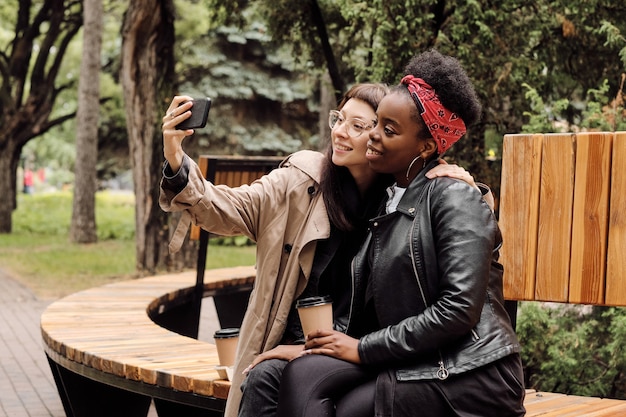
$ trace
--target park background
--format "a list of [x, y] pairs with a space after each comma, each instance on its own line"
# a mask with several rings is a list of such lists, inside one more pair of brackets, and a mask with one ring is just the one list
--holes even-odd
[[[201, 154], [286, 155], [301, 148], [323, 149], [329, 135], [325, 116], [351, 84], [363, 81], [398, 82], [405, 61], [432, 46], [459, 59], [474, 82], [484, 108], [482, 120], [470, 128], [464, 142], [445, 158], [468, 169], [476, 179], [488, 183], [498, 198], [502, 139], [506, 133], [596, 130], [626, 131], [623, 87], [626, 70], [626, 5], [621, 1], [481, 1], [320, 1], [155, 0], [7, 1], [0, 4], [0, 193], [0, 266], [44, 298], [54, 298], [108, 281], [193, 268], [198, 244], [189, 241], [178, 255], [167, 254], [167, 243], [177, 216], [164, 213], [157, 206], [162, 154], [160, 121], [174, 93], [214, 99], [208, 125], [184, 141], [186, 150], [194, 160]], [[516, 329], [525, 342], [523, 355], [527, 386], [541, 390], [626, 399], [626, 314], [623, 308], [574, 307], [523, 302]], [[213, 241], [207, 267], [254, 263], [254, 247], [246, 240]]]

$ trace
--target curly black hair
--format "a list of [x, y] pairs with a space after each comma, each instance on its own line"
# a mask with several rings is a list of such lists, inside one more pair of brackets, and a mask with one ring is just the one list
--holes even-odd
[[469, 77], [456, 58], [442, 54], [433, 48], [413, 57], [405, 67], [403, 76], [410, 75], [421, 78], [434, 89], [442, 104], [448, 109], [458, 114], [468, 127], [480, 119], [482, 107]]

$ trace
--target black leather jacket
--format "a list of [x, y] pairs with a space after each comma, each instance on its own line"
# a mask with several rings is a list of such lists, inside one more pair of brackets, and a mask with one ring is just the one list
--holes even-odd
[[[503, 268], [497, 261], [502, 240], [494, 215], [477, 190], [463, 182], [448, 178], [427, 179], [423, 174], [437, 164], [433, 161], [411, 182], [394, 213], [382, 215], [371, 220], [367, 241], [354, 259], [352, 272], [354, 289], [348, 333], [359, 338], [359, 352], [362, 363], [394, 369], [398, 380], [442, 379], [483, 366], [520, 350], [519, 344], [504, 307], [502, 284]], [[379, 330], [359, 335], [368, 300], [374, 309]]]

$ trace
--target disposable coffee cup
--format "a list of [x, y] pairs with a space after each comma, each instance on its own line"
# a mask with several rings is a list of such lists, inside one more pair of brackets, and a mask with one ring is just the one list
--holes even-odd
[[305, 337], [312, 332], [316, 330], [333, 330], [333, 318], [332, 301], [329, 296], [316, 296], [301, 299], [296, 301], [296, 306], [300, 319]]
[[234, 366], [235, 358], [239, 334], [239, 328], [226, 328], [218, 330], [214, 333], [214, 338], [217, 349], [220, 366]]

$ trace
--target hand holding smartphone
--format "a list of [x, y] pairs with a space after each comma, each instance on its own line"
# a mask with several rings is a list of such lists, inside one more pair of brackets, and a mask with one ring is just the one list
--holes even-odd
[[202, 128], [206, 126], [207, 121], [209, 112], [211, 105], [211, 99], [208, 97], [205, 98], [192, 100], [193, 104], [190, 110], [192, 115], [187, 119], [177, 125], [176, 129], [182, 130], [191, 129]]

